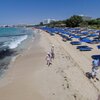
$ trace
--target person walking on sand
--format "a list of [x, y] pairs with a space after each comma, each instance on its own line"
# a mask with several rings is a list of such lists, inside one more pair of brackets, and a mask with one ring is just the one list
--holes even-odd
[[97, 77], [97, 75], [99, 67], [99, 59], [94, 59], [92, 62], [92, 70], [91, 74], [93, 79], [99, 80]]
[[52, 45], [51, 50], [51, 58], [54, 59], [55, 58], [54, 49], [54, 45]]
[[52, 64], [51, 56], [50, 52], [48, 52], [46, 58], [47, 64], [49, 67], [51, 63]]

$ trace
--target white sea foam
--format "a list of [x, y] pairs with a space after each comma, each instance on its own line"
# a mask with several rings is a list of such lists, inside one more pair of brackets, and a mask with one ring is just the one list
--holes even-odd
[[23, 36], [15, 37], [10, 40], [10, 41], [5, 43], [5, 46], [9, 46], [10, 49], [14, 49], [14, 48], [18, 47], [19, 44], [26, 39], [27, 39], [28, 36], [26, 35]]
[[27, 39], [28, 36], [27, 35], [19, 37], [19, 39], [16, 39], [9, 44], [9, 48], [12, 49], [16, 48], [20, 43], [26, 39]]

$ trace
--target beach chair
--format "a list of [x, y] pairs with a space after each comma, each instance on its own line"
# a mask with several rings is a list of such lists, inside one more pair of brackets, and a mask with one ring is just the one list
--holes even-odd
[[84, 47], [78, 49], [81, 51], [91, 51], [92, 49], [93, 48], [86, 46], [88, 47]]
[[100, 49], [100, 45], [98, 45], [97, 48]]
[[81, 42], [77, 41], [73, 41], [71, 42], [70, 43], [70, 44], [75, 45], [81, 45]]

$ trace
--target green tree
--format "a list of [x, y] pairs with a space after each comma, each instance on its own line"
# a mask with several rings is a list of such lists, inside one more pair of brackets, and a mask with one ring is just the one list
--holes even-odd
[[89, 23], [87, 24], [92, 25], [97, 25], [98, 24], [98, 20], [94, 19], [87, 22]]
[[52, 27], [62, 27], [66, 26], [66, 20], [62, 20], [58, 21], [55, 21], [48, 24], [47, 26]]
[[98, 18], [95, 20], [100, 20], [100, 18]]
[[80, 27], [88, 27], [88, 21], [84, 21], [80, 23]]
[[40, 26], [43, 26], [43, 22], [40, 22]]
[[66, 20], [66, 26], [69, 27], [79, 27], [81, 25], [79, 24], [83, 22], [83, 21], [82, 17], [77, 15], [73, 15], [73, 16]]

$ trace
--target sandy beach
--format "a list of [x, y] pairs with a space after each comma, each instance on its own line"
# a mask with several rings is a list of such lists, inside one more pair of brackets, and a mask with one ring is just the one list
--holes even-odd
[[[85, 73], [91, 71], [91, 64], [92, 58], [90, 57], [94, 54], [99, 54], [100, 51], [95, 48], [95, 45], [91, 45], [94, 49], [90, 52], [81, 52], [76, 49], [76, 46], [72, 46], [69, 42], [63, 42], [60, 36], [59, 35], [51, 36], [47, 33], [41, 30], [36, 31], [40, 34], [36, 34], [36, 39], [31, 41], [29, 44], [28, 48], [15, 59], [15, 61], [12, 61], [7, 71], [0, 80], [0, 100], [100, 100], [100, 83], [99, 81], [89, 80], [85, 75]], [[52, 43], [54, 45], [55, 49], [55, 58], [52, 63], [53, 64], [48, 67], [46, 64], [45, 58], [48, 51], [50, 51]], [[100, 73], [98, 76], [100, 80]]]

